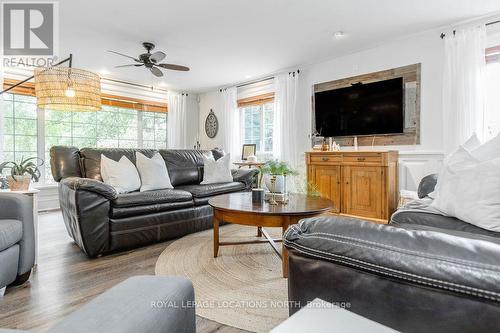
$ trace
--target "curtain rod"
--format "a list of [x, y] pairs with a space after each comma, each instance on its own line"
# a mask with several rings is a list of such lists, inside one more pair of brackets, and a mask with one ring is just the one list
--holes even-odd
[[270, 76], [272, 77], [269, 77], [257, 80], [246, 82], [236, 86], [238, 88], [253, 84], [262, 82], [274, 79], [274, 76]]
[[[487, 26], [488, 26], [500, 23], [500, 20], [496, 20], [496, 21], [489, 22], [484, 25]], [[442, 38], [443, 40], [446, 35], [445, 33], [441, 33], [440, 36], [441, 40]], [[455, 34], [456, 30], [453, 30], [453, 34]]]
[[[269, 77], [252, 81], [250, 81], [237, 85], [236, 88], [240, 88], [249, 85], [266, 81], [274, 79], [274, 76], [270, 76], [272, 77]], [[228, 88], [220, 88], [219, 91], [220, 92], [227, 89]]]
[[[237, 87], [235, 88], [240, 88], [245, 86], [253, 84], [270, 80], [275, 78], [275, 76], [270, 76], [268, 77], [256, 80], [245, 82], [235, 86]], [[222, 90], [228, 89], [226, 88], [220, 88], [219, 91], [222, 92]], [[300, 71], [298, 68], [296, 71], [298, 73], [300, 73]], [[295, 71], [290, 71], [292, 72], [287, 72], [290, 74], [295, 72]]]

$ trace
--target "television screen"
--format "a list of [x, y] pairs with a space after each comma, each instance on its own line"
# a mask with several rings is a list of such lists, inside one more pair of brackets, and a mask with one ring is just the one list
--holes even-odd
[[374, 135], [403, 133], [404, 127], [403, 94], [403, 78], [398, 78], [365, 84], [355, 84], [349, 87], [315, 93], [315, 129], [323, 137]]

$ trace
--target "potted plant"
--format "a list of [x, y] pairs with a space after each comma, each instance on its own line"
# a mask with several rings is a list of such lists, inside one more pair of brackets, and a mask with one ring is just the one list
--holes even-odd
[[23, 157], [19, 163], [12, 161], [4, 162], [0, 164], [0, 175], [5, 168], [10, 168], [10, 175], [7, 176], [7, 180], [12, 191], [28, 191], [31, 180], [38, 181], [41, 175], [39, 167], [43, 165], [43, 161], [37, 157], [33, 157], [25, 159]]
[[285, 180], [287, 176], [294, 175], [298, 175], [297, 171], [293, 170], [289, 166], [286, 162], [272, 161], [268, 161], [261, 169], [261, 177], [259, 182], [259, 186], [261, 186], [262, 180], [264, 177], [264, 175], [269, 175], [265, 179], [265, 183], [267, 188], [272, 192], [277, 193], [285, 193]]

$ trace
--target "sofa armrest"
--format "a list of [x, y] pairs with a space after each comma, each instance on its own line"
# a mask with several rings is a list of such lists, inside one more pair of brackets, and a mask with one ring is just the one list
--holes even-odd
[[18, 270], [18, 275], [26, 273], [33, 267], [35, 258], [35, 241], [33, 213], [33, 200], [24, 194], [4, 193], [0, 193], [0, 219], [13, 219], [21, 221], [23, 226], [23, 230], [22, 237], [19, 243], [20, 248]]
[[85, 178], [69, 177], [60, 181], [58, 189], [60, 205], [64, 221], [68, 232], [75, 242], [89, 257], [93, 258], [109, 250], [109, 216], [111, 201], [117, 197], [116, 191], [111, 187], [99, 181]]
[[249, 189], [251, 188], [253, 183], [260, 171], [259, 170], [254, 168], [255, 169], [235, 169], [231, 170], [233, 178], [233, 181], [237, 182], [241, 182], [245, 184], [246, 188]]
[[99, 194], [107, 199], [112, 200], [117, 199], [117, 192], [113, 187], [102, 182], [97, 180], [86, 178], [73, 177], [69, 177], [64, 179], [60, 183], [64, 186], [66, 186], [74, 190], [83, 190], [88, 191]]
[[284, 236], [284, 245], [302, 255], [354, 268], [403, 283], [409, 283], [443, 292], [451, 291], [469, 297], [477, 298], [487, 301], [500, 302], [500, 245], [492, 242], [455, 236], [436, 231], [420, 230], [409, 230], [388, 225], [380, 225], [352, 218], [340, 217], [323, 217], [303, 220], [298, 224], [291, 226]]
[[420, 181], [417, 192], [420, 199], [424, 198], [429, 194], [434, 191], [437, 183], [438, 174], [431, 174], [426, 176]]

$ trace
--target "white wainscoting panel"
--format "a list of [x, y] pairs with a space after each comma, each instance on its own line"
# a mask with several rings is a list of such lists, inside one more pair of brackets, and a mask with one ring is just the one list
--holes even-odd
[[57, 185], [48, 185], [46, 186], [39, 187], [40, 191], [38, 195], [38, 210], [41, 211], [58, 209], [60, 208], [58, 194], [58, 189]]

